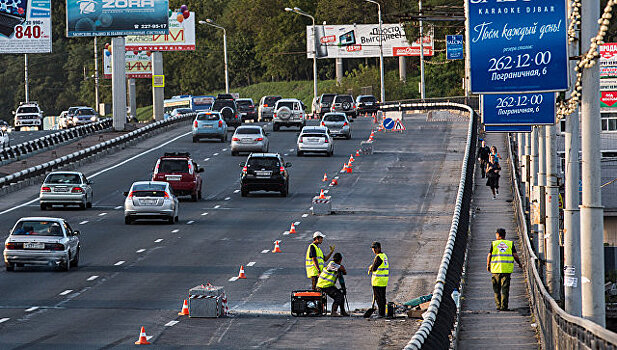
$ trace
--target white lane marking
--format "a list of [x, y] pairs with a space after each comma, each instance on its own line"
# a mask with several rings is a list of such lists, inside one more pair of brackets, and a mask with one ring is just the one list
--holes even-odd
[[302, 218], [305, 218], [309, 216], [309, 214], [306, 214], [306, 213], [302, 215]]
[[[156, 147], [149, 149], [148, 151], [142, 152], [110, 167], [103, 169], [96, 173], [86, 176], [89, 178], [93, 178], [104, 173], [130, 162], [135, 159], [143, 156], [154, 151], [164, 147], [169, 144], [183, 137], [190, 135], [192, 132], [190, 131], [186, 133], [178, 136]], [[0, 212], [0, 216], [1, 215], [5, 214], [39, 201], [38, 197], [31, 200]]]
[[253, 261], [251, 262], [250, 262], [245, 266], [249, 267], [253, 266], [257, 263]]
[[313, 209], [312, 205], [309, 209], [310, 210], [312, 211]]
[[294, 150], [293, 148], [288, 151], [292, 152], [294, 151]]
[[324, 194], [327, 194], [329, 191], [330, 190], [324, 190]]
[[149, 340], [154, 337], [152, 336], [146, 336], [146, 339]]
[[178, 322], [179, 324], [179, 321], [173, 320], [171, 321], [170, 321], [163, 326], [167, 327], [171, 327], [177, 324]]
[[59, 294], [60, 295], [64, 296], [65, 295], [66, 295], [72, 292], [73, 290], [68, 289], [64, 291]]
[[289, 154], [288, 153], [284, 153], [284, 156], [288, 156]]
[[221, 207], [221, 205], [218, 205], [214, 206], [214, 209], [217, 209]]
[[125, 261], [119, 261], [115, 263], [114, 266], [119, 266], [125, 263]]
[[334, 178], [338, 180], [339, 178], [339, 176], [335, 176]]
[[211, 159], [209, 158], [205, 158], [204, 161], [208, 161]]
[[205, 212], [201, 214], [201, 216], [205, 216], [208, 215], [208, 212]]
[[266, 271], [260, 276], [259, 275], [259, 279], [263, 280], [267, 279], [276, 272], [277, 269], [275, 268], [273, 268]]
[[296, 221], [295, 223], [294, 221], [294, 226], [297, 226], [301, 224], [301, 222], [300, 221]]
[[223, 152], [228, 150], [229, 149], [225, 148], [221, 150], [223, 151]]
[[288, 235], [291, 233], [289, 231], [285, 231], [284, 230], [283, 235]]
[[163, 240], [164, 239], [161, 238], [157, 239], [153, 242], [158, 243], [159, 243], [163, 241]]
[[88, 220], [85, 220], [81, 222], [78, 224], [83, 225], [89, 222]]
[[238, 279], [237, 275], [236, 277], [232, 277], [227, 281], [232, 282], [233, 282], [237, 280]]
[[235, 192], [233, 193], [238, 193], [241, 191], [238, 189], [233, 191]]
[[170, 232], [175, 233], [179, 232], [179, 229], [175, 229]]
[[219, 153], [215, 153], [212, 155], [217, 156], [219, 155]]
[[31, 307], [25, 310], [25, 312], [31, 312], [36, 310], [40, 308], [38, 306], [34, 306], [32, 307]]
[[3, 323], [11, 319], [9, 318], [2, 318], [1, 320], [0, 318], [0, 323]]
[[135, 252], [137, 253], [142, 253], [146, 251], [146, 249], [140, 249]]
[[92, 275], [94, 276], [90, 276], [87, 280], [88, 281], [92, 281], [98, 278], [100, 276], [96, 275]]
[[267, 249], [260, 252], [263, 254], [265, 254], [269, 252], [269, 250]]
[[223, 200], [227, 201], [231, 199], [231, 197], [227, 197]]
[[187, 222], [187, 225], [190, 225], [194, 223], [196, 221], [193, 220], [191, 220]]
[[123, 208], [123, 206], [117, 206], [113, 209], [118, 210]]
[[107, 213], [105, 212], [101, 213], [97, 216], [102, 216], [100, 217], [107, 215]]

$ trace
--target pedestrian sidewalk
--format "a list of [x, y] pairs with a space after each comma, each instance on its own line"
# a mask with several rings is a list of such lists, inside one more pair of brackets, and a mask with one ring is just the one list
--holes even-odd
[[509, 303], [510, 312], [496, 311], [491, 281], [491, 275], [486, 269], [486, 258], [490, 248], [491, 241], [495, 239], [495, 230], [500, 227], [506, 228], [507, 238], [513, 241], [521, 257], [522, 243], [517, 233], [513, 204], [513, 195], [510, 183], [510, 168], [508, 164], [505, 134], [492, 134], [485, 138], [489, 146], [495, 145], [502, 156], [501, 165], [500, 191], [497, 199], [493, 201], [490, 188], [486, 186], [486, 179], [481, 178], [480, 171], [476, 170], [472, 207], [475, 215], [472, 223], [467, 261], [466, 278], [461, 308], [458, 349], [540, 349], [532, 323], [524, 273], [516, 264], [511, 280]]

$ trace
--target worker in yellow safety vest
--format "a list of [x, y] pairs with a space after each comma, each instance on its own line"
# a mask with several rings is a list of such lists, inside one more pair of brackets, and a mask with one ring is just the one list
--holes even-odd
[[487, 270], [492, 273], [492, 283], [495, 299], [496, 309], [499, 311], [509, 311], [508, 307], [510, 280], [511, 274], [514, 269], [514, 261], [522, 268], [520, 261], [513, 242], [505, 239], [506, 235], [506, 230], [499, 227], [496, 231], [496, 240], [492, 241], [490, 250], [487, 259]]
[[328, 261], [333, 253], [335, 248], [334, 244], [330, 246], [330, 253], [325, 256], [319, 246], [323, 241], [325, 235], [319, 231], [316, 231], [313, 235], [313, 241], [308, 247], [306, 252], [305, 265], [307, 277], [311, 279], [312, 290], [316, 290], [317, 286], [318, 278], [320, 274], [323, 269], [324, 263]]
[[379, 317], [385, 317], [386, 295], [386, 289], [389, 278], [389, 267], [390, 267], [388, 258], [385, 253], [382, 252], [380, 242], [375, 241], [371, 245], [372, 251], [374, 252], [375, 256], [373, 263], [369, 267], [368, 274], [371, 275], [371, 282], [373, 290], [373, 297], [378, 306]]
[[[317, 286], [318, 289], [324, 292], [333, 299], [331, 316], [350, 316], [345, 310], [344, 303], [346, 292], [346, 290], [342, 275], [346, 275], [346, 271], [343, 265], [341, 265], [342, 259], [342, 255], [339, 253], [335, 253], [332, 260], [322, 271], [319, 276]], [[338, 279], [341, 289], [337, 289], [335, 285]], [[340, 314], [337, 312], [339, 307], [340, 305]]]

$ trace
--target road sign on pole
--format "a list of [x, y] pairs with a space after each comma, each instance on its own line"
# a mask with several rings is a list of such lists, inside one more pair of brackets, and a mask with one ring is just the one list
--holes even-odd
[[385, 118], [382, 124], [383, 126], [386, 130], [390, 130], [394, 127], [395, 123], [393, 119], [391, 118]]

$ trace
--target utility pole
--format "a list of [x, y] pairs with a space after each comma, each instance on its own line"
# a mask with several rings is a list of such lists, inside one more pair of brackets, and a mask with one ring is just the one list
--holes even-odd
[[546, 283], [544, 264], [546, 259], [545, 240], [546, 229], [545, 225], [546, 221], [545, 214], [545, 197], [546, 175], [546, 149], [545, 126], [538, 126], [538, 173], [538, 188], [537, 193], [540, 222], [538, 226], [538, 256], [540, 264], [540, 275]]
[[[581, 114], [582, 156], [582, 202], [580, 215], [581, 227], [581, 274], [582, 296], [582, 316], [605, 328], [604, 261], [603, 232], [603, 210], [601, 198], [601, 156], [600, 139], [601, 127], [599, 104], [599, 64], [595, 64], [590, 67], [584, 69], [582, 80]], [[581, 18], [581, 45], [582, 52], [587, 52], [591, 45], [590, 39], [596, 38], [599, 27], [598, 20], [600, 16], [600, 0], [588, 0], [582, 9]]]
[[383, 45], [383, 40], [382, 21], [382, 17], [381, 4], [374, 0], [364, 0], [377, 5], [378, 7], [379, 34], [380, 61], [380, 80], [381, 98], [380, 103], [386, 103], [385, 90], [385, 77], [384, 68]]
[[560, 265], [559, 214], [559, 188], [557, 182], [557, 160], [555, 140], [556, 140], [556, 128], [554, 124], [545, 126], [546, 138], [546, 191], [545, 195], [546, 215], [545, 235], [546, 239], [546, 282], [550, 295], [556, 300], [560, 300], [561, 289], [560, 280]]
[[126, 117], [126, 76], [125, 43], [125, 37], [112, 37], [112, 52], [114, 53], [112, 56], [112, 89], [113, 111], [113, 127], [115, 131], [123, 131], [125, 127]]
[[24, 54], [24, 69], [25, 89], [25, 102], [28, 103], [29, 101], [29, 95], [28, 76], [28, 54]]
[[[423, 30], [423, 22], [421, 19], [419, 22], [420, 48], [420, 57], [421, 79], [421, 99], [424, 100], [426, 96], [425, 95], [425, 81], [424, 58], [424, 54], [423, 35], [424, 37]], [[422, 0], [419, 0], [419, 13], [420, 19], [422, 16]]]
[[98, 113], [99, 109], [99, 85], [98, 64], [98, 52], [97, 41], [97, 37], [94, 37], [94, 74], [95, 96], [95, 109]]
[[[531, 158], [530, 173], [531, 177], [530, 186], [530, 194], [529, 198], [530, 202], [530, 212], [532, 220], [531, 226], [532, 228], [532, 235], [534, 239], [534, 246], [536, 254], [540, 257], [540, 242], [539, 225], [536, 224], [535, 217], [539, 215], [538, 176], [539, 167], [538, 164], [538, 126], [532, 127], [531, 140]], [[537, 236], [533, 235], [537, 233]]]

